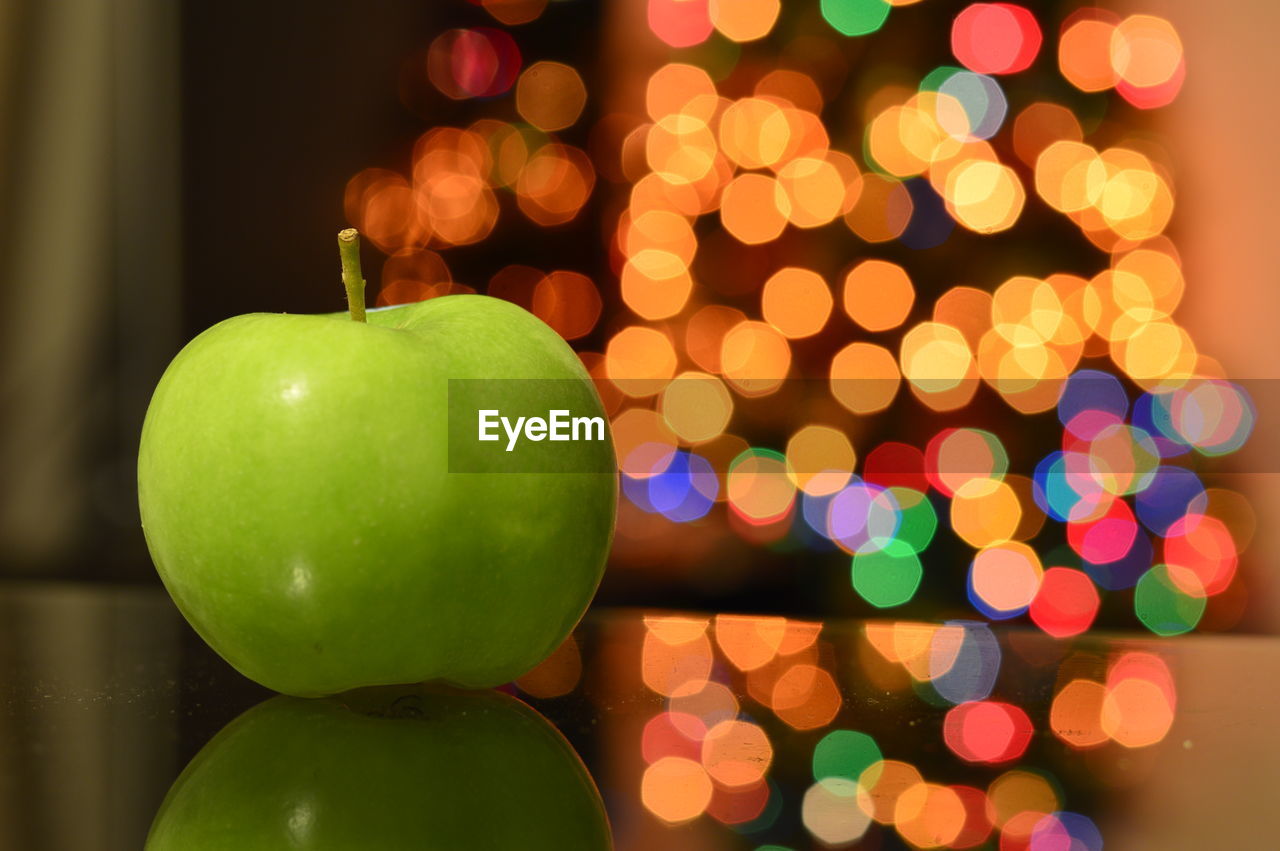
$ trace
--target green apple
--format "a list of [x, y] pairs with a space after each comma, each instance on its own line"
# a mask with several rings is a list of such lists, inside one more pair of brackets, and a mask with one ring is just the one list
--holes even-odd
[[495, 692], [435, 693], [419, 688], [383, 689], [317, 700], [277, 696], [247, 711], [216, 735], [193, 759], [172, 786], [152, 823], [146, 851], [266, 851], [270, 849], [568, 849], [587, 851], [610, 848], [609, 826], [599, 794], [577, 755], [554, 727], [520, 701]]
[[[457, 295], [368, 313], [367, 322], [342, 315], [251, 314], [227, 319], [196, 337], [174, 359], [156, 388], [143, 426], [138, 465], [139, 504], [146, 540], [160, 576], [180, 610], [203, 638], [239, 672], [277, 691], [308, 697], [372, 685], [438, 680], [473, 689], [513, 680], [547, 656], [577, 623], [599, 584], [611, 539], [616, 503], [616, 464], [606, 428], [596, 440], [529, 443], [510, 453], [508, 441], [481, 442], [475, 426], [478, 408], [515, 414], [556, 409], [603, 419], [600, 401], [578, 357], [552, 329], [516, 305], [485, 296]], [[350, 293], [353, 316], [364, 316], [362, 291]]]

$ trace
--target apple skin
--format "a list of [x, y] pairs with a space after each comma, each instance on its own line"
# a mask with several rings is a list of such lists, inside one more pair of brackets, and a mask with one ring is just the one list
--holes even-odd
[[570, 849], [592, 851], [611, 848], [608, 820], [594, 783], [574, 751], [555, 728], [519, 700], [494, 692], [434, 693], [421, 689], [383, 689], [317, 700], [277, 696], [249, 710], [224, 728], [196, 755], [171, 788], [154, 819], [146, 846], [147, 851], [274, 851], [278, 849]]
[[605, 416], [593, 384], [576, 355], [552, 329], [518, 306], [486, 296], [458, 295], [368, 313], [368, 325], [340, 315], [251, 314], [227, 319], [196, 337], [172, 361], [150, 401], [139, 449], [139, 505], [146, 539], [159, 575], [182, 613], [211, 647], [240, 672], [276, 691], [302, 696], [330, 694], [364, 686], [439, 680], [466, 688], [491, 687], [517, 678], [551, 653], [578, 622], [599, 584], [610, 544], [616, 507], [617, 479], [611, 440], [534, 444], [576, 468], [603, 472], [510, 472], [514, 459], [495, 442], [455, 447], [455, 457], [470, 457], [489, 474], [449, 472], [448, 379], [561, 379], [553, 382], [499, 382], [507, 407], [528, 409], [550, 395], [576, 415]]

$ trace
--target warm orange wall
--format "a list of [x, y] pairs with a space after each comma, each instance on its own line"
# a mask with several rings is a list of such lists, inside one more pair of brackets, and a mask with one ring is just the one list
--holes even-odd
[[[1175, 219], [1188, 285], [1180, 316], [1203, 351], [1219, 359], [1233, 377], [1269, 380], [1249, 382], [1259, 408], [1258, 429], [1240, 464], [1241, 469], [1280, 471], [1277, 432], [1280, 416], [1280, 380], [1280, 174], [1280, 53], [1275, 36], [1280, 20], [1280, 5], [1270, 0], [1129, 0], [1130, 10], [1162, 15], [1172, 21], [1184, 40], [1188, 71], [1181, 96], [1161, 116], [1176, 165], [1179, 207]], [[1251, 624], [1280, 632], [1280, 580], [1274, 567], [1280, 560], [1280, 473], [1242, 475], [1234, 486], [1251, 494], [1259, 519], [1258, 533], [1248, 553], [1246, 581], [1253, 597]]]

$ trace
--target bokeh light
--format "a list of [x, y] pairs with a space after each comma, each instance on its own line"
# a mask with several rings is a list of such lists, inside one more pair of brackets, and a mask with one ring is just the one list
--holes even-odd
[[839, 351], [831, 362], [830, 373], [831, 393], [837, 401], [854, 414], [870, 414], [886, 409], [896, 396], [901, 380], [898, 364], [890, 351], [873, 343], [856, 342], [848, 345]]
[[[1130, 675], [1117, 676], [1107, 685], [1100, 712], [1101, 727], [1110, 738], [1125, 747], [1136, 748], [1153, 745], [1164, 738], [1173, 722], [1175, 708], [1167, 687], [1162, 687], [1162, 683], [1142, 672], [1135, 672]], [[1167, 676], [1161, 665], [1160, 672]]]
[[513, 38], [506, 32], [490, 28], [450, 30], [435, 38], [428, 51], [427, 68], [430, 81], [441, 93], [454, 100], [501, 95], [511, 87], [521, 66], [521, 54]]
[[[571, 53], [526, 42], [522, 33], [559, 25], [568, 6], [537, 0], [474, 0], [481, 23], [436, 34], [409, 69], [431, 104], [466, 116], [457, 127], [425, 127], [403, 171], [363, 168], [344, 187], [343, 213], [386, 258], [377, 301], [383, 307], [477, 290], [529, 309], [577, 349], [608, 410], [621, 475], [615, 570], [618, 586], [685, 589], [686, 599], [821, 600], [851, 617], [923, 618], [858, 622], [852, 636], [778, 615], [645, 615], [639, 678], [654, 704], [636, 727], [640, 802], [658, 823], [725, 830], [762, 849], [873, 843], [918, 847], [1099, 848], [1101, 832], [1064, 788], [1092, 770], [1106, 786], [1136, 782], [1100, 773], [1105, 754], [1157, 746], [1170, 736], [1177, 704], [1171, 671], [1156, 654], [1132, 648], [1096, 653], [1092, 630], [1139, 626], [1149, 642], [1244, 621], [1244, 555], [1259, 520], [1246, 495], [1213, 478], [1263, 425], [1250, 394], [1197, 345], [1182, 305], [1205, 267], [1183, 269], [1182, 158], [1149, 111], [1172, 103], [1189, 74], [1184, 40], [1170, 21], [1141, 8], [967, 2], [945, 9], [907, 0], [822, 0], [805, 8], [772, 0], [647, 0], [637, 8], [637, 58], [614, 59], [609, 40], [599, 45], [616, 87]], [[514, 686], [533, 700], [573, 695], [593, 661], [570, 640]], [[848, 695], [864, 686], [928, 744], [929, 761], [915, 764], [900, 735], [853, 711]], [[811, 747], [812, 784], [793, 794], [785, 748]], [[1088, 753], [1061, 781], [1039, 763]], [[867, 678], [849, 686], [850, 652]]]
[[784, 189], [775, 179], [759, 173], [746, 173], [738, 176], [724, 188], [720, 204], [720, 217], [724, 228], [741, 242], [750, 245], [768, 242], [777, 238], [785, 227], [790, 209], [790, 202]]
[[755, 785], [762, 780], [770, 765], [774, 753], [766, 733], [757, 725], [746, 721], [729, 720], [721, 722], [708, 730], [702, 742], [701, 761], [709, 776], [720, 785], [728, 787], [738, 787]]
[[762, 313], [765, 319], [785, 336], [792, 339], [809, 337], [821, 331], [831, 313], [833, 298], [825, 281], [816, 272], [798, 267], [786, 267], [773, 274], [765, 283], [762, 293]]
[[943, 728], [946, 745], [960, 758], [968, 762], [998, 764], [1020, 758], [1026, 750], [1034, 731], [1031, 721], [1023, 710], [1013, 705], [995, 701], [976, 701], [959, 704], [948, 711]]
[[955, 58], [972, 71], [984, 74], [1010, 74], [1025, 70], [1035, 59], [1044, 40], [1039, 25], [1030, 11], [1024, 7], [1008, 3], [975, 3], [961, 11], [953, 23], [951, 34], [951, 47]]
[[654, 35], [670, 46], [676, 48], [693, 46], [706, 40], [713, 30], [713, 26], [708, 7], [708, 0], [648, 0], [647, 12], [648, 24]]
[[1050, 714], [1050, 728], [1055, 735], [1075, 748], [1089, 748], [1103, 744], [1110, 738], [1102, 726], [1102, 707], [1108, 691], [1102, 683], [1087, 679], [1078, 678], [1070, 681], [1053, 697]]
[[586, 102], [587, 92], [581, 77], [575, 69], [561, 63], [549, 61], [540, 61], [530, 66], [521, 74], [516, 87], [516, 107], [521, 116], [532, 125], [543, 131], [561, 130], [574, 124], [578, 119]]
[[801, 817], [806, 830], [817, 840], [827, 845], [835, 846], [846, 845], [862, 838], [872, 821], [856, 804], [862, 789], [858, 782], [840, 777], [822, 778], [807, 789], [803, 797], [801, 808]]
[[774, 391], [787, 376], [791, 362], [791, 351], [786, 339], [770, 324], [747, 320], [735, 326], [724, 335], [720, 355], [721, 373], [738, 391], [746, 395], [764, 395]]
[[923, 576], [923, 569], [917, 551], [910, 543], [890, 538], [882, 547], [854, 554], [852, 566], [852, 582], [855, 589], [867, 602], [879, 609], [900, 605], [910, 600], [918, 588]]
[[1089, 629], [1097, 615], [1100, 605], [1100, 599], [1097, 589], [1086, 573], [1070, 568], [1054, 566], [1047, 569], [1042, 576], [1040, 586], [1030, 606], [1029, 613], [1032, 621], [1046, 633], [1057, 638], [1063, 638], [1083, 633]]
[[678, 823], [688, 821], [702, 814], [710, 802], [713, 791], [712, 781], [699, 763], [683, 757], [666, 756], [648, 766], [645, 770], [641, 787], [641, 799], [645, 807], [658, 818], [670, 823]]
[[862, 36], [875, 32], [883, 25], [891, 9], [891, 4], [885, 0], [820, 0], [821, 13], [827, 22], [838, 32], [846, 36]]
[[1029, 546], [1016, 542], [1006, 542], [981, 549], [975, 556], [970, 568], [968, 588], [971, 602], [986, 616], [995, 619], [1009, 618], [1022, 613], [1029, 607], [1039, 592], [1043, 571], [1037, 554]]
[[845, 276], [843, 295], [844, 308], [849, 317], [868, 331], [884, 331], [902, 325], [915, 302], [915, 290], [904, 269], [896, 264], [879, 260], [864, 260], [852, 268]]
[[967, 815], [964, 801], [956, 791], [948, 786], [931, 783], [919, 783], [909, 788], [899, 796], [896, 804], [894, 820], [897, 833], [913, 846], [921, 848], [937, 848], [951, 845], [963, 830]]

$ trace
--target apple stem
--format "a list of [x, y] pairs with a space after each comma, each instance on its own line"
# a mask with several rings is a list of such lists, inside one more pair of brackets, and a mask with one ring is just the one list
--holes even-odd
[[338, 237], [343, 282], [346, 292], [351, 320], [359, 322], [366, 322], [365, 302], [365, 282], [361, 273], [359, 232], [354, 228], [348, 228], [339, 232]]

